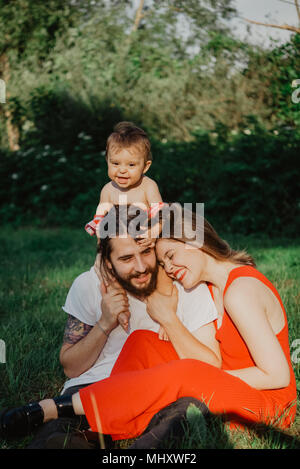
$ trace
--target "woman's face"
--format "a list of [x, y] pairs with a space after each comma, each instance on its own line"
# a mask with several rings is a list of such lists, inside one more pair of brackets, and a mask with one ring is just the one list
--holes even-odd
[[156, 248], [157, 258], [160, 265], [163, 266], [166, 272], [171, 278], [175, 279], [181, 283], [186, 290], [194, 287], [202, 280], [202, 273], [204, 262], [204, 256], [201, 250], [188, 244], [170, 239], [159, 239], [156, 244]]

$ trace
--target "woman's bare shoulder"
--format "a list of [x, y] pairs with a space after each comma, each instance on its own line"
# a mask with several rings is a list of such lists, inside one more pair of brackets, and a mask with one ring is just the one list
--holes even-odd
[[230, 307], [241, 306], [247, 299], [247, 303], [253, 303], [259, 301], [260, 303], [262, 293], [265, 291], [265, 287], [263, 283], [258, 279], [254, 277], [247, 277], [245, 276], [234, 279], [227, 289], [224, 296], [224, 304], [225, 308]]

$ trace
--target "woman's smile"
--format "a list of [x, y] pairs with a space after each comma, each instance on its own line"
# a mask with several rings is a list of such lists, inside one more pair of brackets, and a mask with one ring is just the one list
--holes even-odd
[[177, 269], [174, 273], [175, 274], [173, 274], [177, 281], [178, 280], [179, 282], [183, 282], [182, 281], [185, 276], [187, 272], [185, 268], [179, 268], [181, 269]]
[[187, 289], [192, 288], [202, 280], [203, 253], [197, 248], [187, 249], [185, 244], [181, 242], [169, 239], [159, 239], [156, 244], [156, 250], [159, 262], [164, 268], [168, 275], [179, 282]]

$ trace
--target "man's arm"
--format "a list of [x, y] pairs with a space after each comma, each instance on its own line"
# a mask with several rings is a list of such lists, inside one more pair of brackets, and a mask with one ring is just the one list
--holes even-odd
[[67, 323], [65, 328], [63, 340], [63, 344], [68, 344], [73, 345], [76, 343], [88, 334], [88, 333], [92, 328], [93, 327], [87, 324], [86, 324], [70, 314], [68, 316]]
[[118, 326], [119, 322], [118, 316], [126, 314], [127, 318], [129, 317], [128, 300], [126, 293], [116, 281], [111, 281], [111, 284], [106, 286], [102, 282], [100, 287], [102, 299], [101, 304], [101, 309], [102, 313], [101, 317], [94, 326], [88, 325], [71, 315], [69, 315], [65, 330], [63, 343], [60, 353], [60, 361], [64, 369], [65, 374], [70, 378], [77, 377], [92, 367], [98, 358], [104, 346], [111, 331]]
[[[92, 367], [100, 354], [107, 340], [107, 337], [105, 327], [108, 327], [103, 324], [103, 332], [98, 325], [92, 326], [88, 325], [71, 315], [69, 314], [64, 334], [63, 341], [60, 353], [60, 361], [68, 378], [73, 378], [78, 376]], [[101, 327], [101, 318], [98, 323]]]

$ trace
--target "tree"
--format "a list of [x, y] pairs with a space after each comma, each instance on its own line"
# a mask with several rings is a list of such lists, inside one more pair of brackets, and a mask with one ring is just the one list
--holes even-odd
[[61, 34], [68, 28], [75, 25], [80, 16], [88, 11], [91, 3], [87, 0], [75, 1], [70, 0], [62, 2], [59, 0], [51, 0], [46, 2], [42, 0], [0, 0], [0, 72], [6, 84], [7, 94], [7, 104], [5, 107], [4, 113], [6, 120], [8, 140], [10, 149], [14, 151], [19, 149], [19, 131], [17, 126], [14, 122], [13, 111], [10, 102], [10, 92], [9, 88], [11, 75], [11, 69], [14, 63], [26, 56], [35, 56], [39, 61], [43, 61], [54, 46], [57, 35]]
[[244, 18], [244, 20], [252, 24], [268, 27], [291, 31], [292, 32], [300, 34], [300, 8], [298, 0], [294, 0], [294, 2], [297, 14], [299, 26], [288, 25], [286, 24], [281, 25], [266, 23], [256, 21], [249, 19]]
[[144, 1], [140, 0], [138, 6], [132, 31], [133, 32], [139, 29], [159, 31], [159, 27], [164, 32], [164, 36], [167, 37], [177, 45], [180, 54], [186, 55], [186, 53], [192, 46], [194, 53], [199, 51], [201, 47], [209, 38], [210, 34], [214, 32], [223, 33], [228, 32], [228, 27], [223, 21], [232, 17], [236, 12], [232, 0], [190, 0], [187, 2], [183, 0], [149, 0]]

